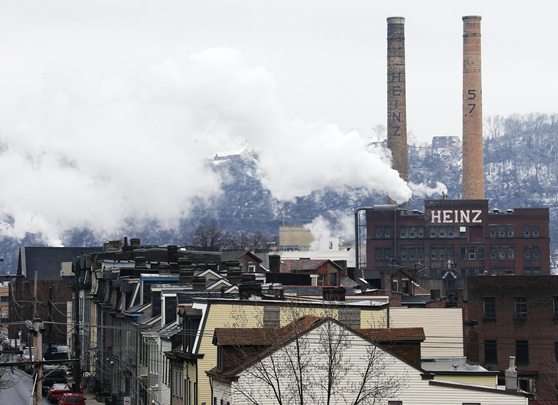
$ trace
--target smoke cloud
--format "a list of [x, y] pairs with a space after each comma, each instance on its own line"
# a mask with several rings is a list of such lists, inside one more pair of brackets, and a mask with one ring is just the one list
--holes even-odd
[[310, 231], [314, 239], [310, 247], [311, 250], [317, 250], [321, 251], [328, 250], [338, 250], [340, 243], [352, 243], [354, 240], [354, 215], [338, 210], [331, 210], [313, 219], [310, 223], [303, 226]]
[[448, 190], [446, 185], [440, 182], [436, 182], [434, 186], [429, 185], [424, 183], [414, 183], [410, 182], [408, 184], [412, 192], [415, 197], [424, 198], [428, 198], [434, 196], [448, 195]]
[[121, 73], [80, 69], [64, 70], [60, 65], [41, 72], [31, 71], [25, 81], [4, 78], [0, 95], [0, 183], [3, 187], [0, 197], [0, 233], [21, 239], [27, 232], [41, 233], [50, 244], [58, 244], [63, 231], [76, 227], [88, 227], [100, 236], [114, 234], [128, 221], [141, 225], [142, 221], [155, 219], [172, 228], [180, 217], [187, 215], [194, 199], [213, 197], [219, 193], [221, 180], [207, 162], [216, 154], [239, 150], [255, 152], [262, 180], [276, 198], [286, 201], [324, 187], [340, 191], [356, 186], [387, 194], [399, 203], [409, 199], [412, 192], [381, 155], [367, 152], [365, 137], [354, 131], [345, 132], [333, 124], [304, 122], [291, 119], [280, 103], [273, 74], [264, 68], [248, 64], [239, 52], [229, 49], [210, 49], [200, 53], [178, 56], [153, 66], [139, 66]]

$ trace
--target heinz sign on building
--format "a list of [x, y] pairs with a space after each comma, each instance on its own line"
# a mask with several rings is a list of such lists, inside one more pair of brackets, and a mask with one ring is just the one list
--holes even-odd
[[426, 222], [433, 224], [482, 225], [486, 216], [488, 205], [486, 200], [434, 200], [425, 202], [425, 208]]

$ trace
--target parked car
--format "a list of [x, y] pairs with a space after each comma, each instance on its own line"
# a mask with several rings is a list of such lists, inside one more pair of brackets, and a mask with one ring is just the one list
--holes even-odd
[[85, 398], [82, 393], [64, 393], [58, 403], [58, 405], [85, 405]]
[[69, 357], [69, 348], [68, 346], [60, 345], [50, 345], [46, 350], [43, 356], [45, 361], [46, 360], [67, 360]]
[[53, 384], [53, 385], [49, 390], [47, 395], [47, 399], [52, 403], [57, 403], [61, 399], [64, 394], [69, 393], [71, 392], [70, 387], [66, 384]]
[[66, 367], [59, 367], [45, 366], [44, 371], [43, 386], [42, 384], [43, 390], [43, 394], [46, 394], [49, 390], [54, 384], [66, 384], [68, 381], [67, 375], [67, 371]]

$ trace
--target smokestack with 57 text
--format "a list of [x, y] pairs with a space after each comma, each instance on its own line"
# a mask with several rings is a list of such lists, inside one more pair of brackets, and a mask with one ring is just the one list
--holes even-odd
[[402, 179], [408, 181], [408, 159], [406, 113], [406, 93], [405, 70], [405, 48], [404, 25], [405, 21], [403, 17], [391, 17], [387, 19], [387, 89], [388, 93], [387, 102], [387, 143], [392, 155], [392, 166], [399, 174]]
[[481, 33], [480, 28], [481, 16], [463, 16], [463, 95], [462, 104], [463, 110], [463, 199], [485, 199], [484, 184], [483, 155], [482, 120], [482, 97], [481, 74]]

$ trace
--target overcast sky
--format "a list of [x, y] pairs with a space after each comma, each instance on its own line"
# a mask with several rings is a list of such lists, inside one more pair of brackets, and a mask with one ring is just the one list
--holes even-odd
[[461, 134], [460, 110], [462, 31], [461, 15], [482, 14], [484, 105], [484, 115], [538, 112], [554, 112], [558, 91], [558, 55], [555, 44], [558, 33], [555, 2], [546, 1], [513, 2], [509, 1], [383, 1], [281, 0], [205, 1], [137, 0], [100, 1], [52, 0], [2, 0], [0, 7], [0, 71], [3, 81], [25, 83], [29, 77], [40, 76], [47, 79], [61, 69], [86, 69], [92, 72], [110, 75], [112, 71], [132, 70], [141, 65], [159, 63], [177, 52], [196, 52], [215, 47], [238, 49], [251, 64], [264, 67], [274, 75], [278, 92], [288, 114], [293, 118], [314, 122], [332, 122], [346, 129], [355, 128], [365, 131], [385, 121], [385, 58], [386, 16], [406, 16], [408, 103], [409, 129], [423, 140], [437, 134]]

